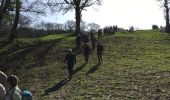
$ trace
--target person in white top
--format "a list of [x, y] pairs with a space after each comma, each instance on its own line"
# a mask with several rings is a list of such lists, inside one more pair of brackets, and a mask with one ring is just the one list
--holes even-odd
[[8, 89], [7, 85], [8, 87], [7, 82], [7, 75], [1, 71], [0, 72], [0, 100], [4, 100], [5, 99], [6, 91]]
[[6, 100], [22, 100], [21, 90], [19, 89], [18, 84], [18, 80], [17, 76], [13, 75], [12, 75], [8, 77], [7, 80], [10, 86], [10, 87], [6, 94], [5, 99]]
[[9, 89], [9, 84], [7, 82], [7, 75], [1, 71], [0, 72], [0, 84], [1, 84], [5, 87], [6, 91]]
[[5, 88], [1, 83], [0, 86], [0, 100], [4, 100], [5, 98], [6, 93]]

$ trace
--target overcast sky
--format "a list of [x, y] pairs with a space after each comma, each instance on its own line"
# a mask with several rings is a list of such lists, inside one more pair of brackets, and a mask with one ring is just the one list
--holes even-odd
[[[151, 26], [154, 24], [159, 25], [157, 26], [164, 25], [165, 23], [163, 13], [163, 9], [160, 9], [159, 3], [155, 0], [103, 0], [103, 5], [101, 6], [96, 6], [88, 8], [87, 11], [83, 11], [83, 18], [82, 16], [83, 21], [88, 22], [86, 23], [94, 22], [98, 24], [102, 27], [110, 25], [118, 25], [119, 27], [128, 28], [133, 25], [135, 27], [141, 29], [151, 29]], [[64, 15], [60, 14], [55, 14], [57, 15], [53, 16], [50, 15], [45, 18], [41, 18], [45, 21], [61, 23], [63, 23], [67, 20], [75, 20], [74, 12], [73, 11]]]

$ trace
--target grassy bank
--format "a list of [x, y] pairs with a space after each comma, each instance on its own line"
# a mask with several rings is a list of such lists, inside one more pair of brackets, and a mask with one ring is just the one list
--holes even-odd
[[[170, 99], [170, 78], [169, 80], [170, 72], [170, 37], [165, 33], [161, 33], [157, 31], [149, 30], [147, 31], [139, 31], [132, 33], [117, 33], [112, 36], [106, 36], [99, 40], [105, 46], [104, 58], [104, 62], [100, 65], [98, 64], [95, 51], [92, 52], [89, 63], [85, 65], [83, 57], [81, 53], [77, 53], [77, 63], [74, 68], [74, 72], [73, 79], [69, 82], [65, 80], [67, 77], [67, 70], [66, 66], [63, 61], [67, 48], [75, 48], [75, 38], [71, 36], [63, 35], [58, 36], [56, 35], [44, 37], [37, 39], [29, 39], [31, 40], [23, 39], [18, 40], [21, 42], [19, 51], [21, 49], [32, 47], [28, 51], [23, 53], [22, 56], [18, 56], [17, 59], [13, 59], [7, 64], [2, 65], [11, 69], [5, 71], [8, 73], [12, 73], [18, 75], [20, 79], [20, 85], [21, 89], [30, 89], [34, 96], [34, 100], [60, 100], [64, 99], [69, 100], [87, 100], [91, 99], [98, 100], [104, 100], [108, 99], [113, 100], [121, 100], [119, 99], [128, 100], [137, 100], [141, 99], [148, 100], [158, 99], [162, 100], [166, 99]], [[6, 56], [17, 51], [10, 51], [14, 45], [4, 46], [0, 53]]]

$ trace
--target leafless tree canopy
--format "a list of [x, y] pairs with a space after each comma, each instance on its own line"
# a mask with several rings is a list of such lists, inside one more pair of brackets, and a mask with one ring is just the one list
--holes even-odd
[[91, 6], [94, 5], [101, 5], [102, 0], [48, 0], [47, 3], [47, 5], [51, 8], [52, 12], [59, 12], [63, 11], [61, 12], [66, 13], [71, 10], [72, 10], [76, 11], [75, 12], [76, 26], [75, 31], [76, 29], [75, 33], [78, 34], [80, 33], [81, 29], [80, 30], [81, 26], [80, 28], [81, 18], [81, 14], [83, 10], [86, 10], [86, 8]]
[[48, 0], [47, 4], [49, 5], [47, 6], [50, 6], [53, 12], [63, 11], [65, 13], [69, 11], [69, 10], [73, 10], [76, 9], [77, 5], [79, 7], [81, 12], [83, 11], [81, 10], [87, 10], [85, 8], [89, 7], [93, 5], [101, 5], [102, 4], [102, 0]]

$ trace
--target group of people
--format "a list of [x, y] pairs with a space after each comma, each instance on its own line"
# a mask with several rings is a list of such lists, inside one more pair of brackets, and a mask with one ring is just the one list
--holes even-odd
[[[82, 40], [84, 39], [84, 37], [82, 38], [79, 33], [78, 37], [77, 35], [76, 42], [78, 50], [82, 45], [83, 49], [83, 54], [85, 62], [86, 65], [88, 63], [90, 54], [92, 50], [95, 50], [96, 46], [97, 48], [96, 53], [97, 51], [97, 57], [99, 64], [103, 61], [102, 57], [104, 50], [103, 45], [99, 42], [97, 41], [95, 37], [93, 32], [92, 32], [90, 33], [89, 34], [89, 38], [87, 37], [85, 37], [89, 40], [87, 41]], [[65, 60], [64, 60], [67, 65], [68, 71], [68, 79], [71, 80], [73, 72], [73, 68], [76, 63], [76, 57], [72, 50], [73, 49], [69, 49], [67, 54], [66, 55]], [[91, 46], [93, 47], [90, 48], [88, 43], [90, 38], [91, 42]], [[96, 45], [97, 43], [97, 46]]]
[[[19, 87], [18, 86], [18, 77], [16, 75], [12, 75], [8, 76], [4, 73], [1, 70], [0, 72], [0, 100], [32, 100], [32, 94], [28, 91], [21, 91]], [[97, 58], [99, 63], [101, 63], [103, 61], [102, 56], [104, 49], [102, 44], [96, 40], [96, 39], [93, 32], [92, 32], [90, 33], [89, 34], [89, 38], [84, 35], [84, 36], [82, 39], [79, 34], [76, 39], [77, 48], [83, 47], [83, 54], [85, 62], [85, 64], [88, 63], [91, 50], [95, 50], [96, 46], [97, 48], [97, 51], [96, 49], [97, 54]], [[73, 73], [73, 68], [76, 63], [76, 55], [74, 54], [72, 49], [68, 49], [68, 53], [66, 54], [65, 61], [66, 65], [67, 63], [68, 73], [68, 79], [71, 80]], [[88, 44], [90, 38], [92, 46], [91, 49]], [[97, 43], [97, 46], [96, 45]]]
[[118, 27], [116, 26], [107, 26], [109, 27], [105, 27], [103, 30], [104, 34], [106, 34], [110, 35], [115, 33], [116, 31], [117, 33]]
[[77, 48], [80, 48], [80, 46], [84, 46], [85, 45], [90, 41], [91, 41], [92, 47], [92, 49], [96, 49], [95, 48], [97, 41], [96, 37], [94, 35], [94, 31], [91, 31], [87, 34], [89, 35], [82, 34], [78, 34], [76, 38], [76, 42]]
[[18, 86], [18, 77], [16, 75], [12, 75], [8, 76], [4, 73], [1, 71], [0, 72], [0, 100], [32, 100], [32, 94], [28, 91], [26, 91], [22, 92]]

